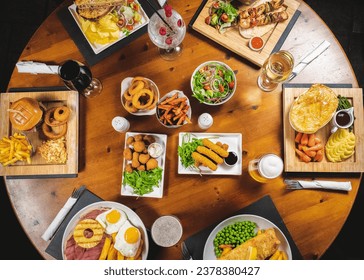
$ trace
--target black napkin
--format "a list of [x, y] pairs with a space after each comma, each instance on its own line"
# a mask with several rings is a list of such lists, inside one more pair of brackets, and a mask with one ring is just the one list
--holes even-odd
[[59, 227], [48, 246], [45, 251], [56, 259], [62, 260], [62, 250], [61, 252], [62, 245], [62, 241], [64, 232], [68, 224], [74, 215], [80, 210], [90, 204], [97, 202], [102, 201], [102, 199], [90, 191], [86, 189], [79, 198], [65, 218]]
[[[297, 260], [301, 260], [302, 256], [299, 251], [290, 234], [283, 221], [270, 196], [267, 195], [262, 198], [248, 206], [229, 216], [232, 216], [242, 214], [251, 214], [260, 216], [267, 219], [273, 223], [283, 232], [287, 239], [290, 245], [292, 253], [292, 259]], [[184, 242], [191, 256], [195, 260], [202, 260], [205, 243], [208, 237], [211, 232], [220, 222], [216, 222], [218, 223], [212, 225], [189, 237]]]
[[[272, 51], [272, 53], [279, 51], [280, 49], [297, 20], [301, 13], [301, 11], [300, 10], [296, 10], [289, 22], [286, 28], [279, 39]], [[203, 0], [201, 3], [201, 4], [192, 18], [188, 25], [191, 29], [193, 29], [193, 25], [199, 15], [206, 4], [206, 2], [209, 0]]]
[[[116, 51], [120, 49], [142, 35], [147, 32], [148, 25], [145, 25], [141, 28], [119, 41], [97, 54], [95, 54], [84, 35], [78, 26], [77, 23], [70, 12], [67, 6], [60, 9], [57, 15], [72, 39], [73, 39], [78, 48], [89, 66], [95, 65], [96, 64]], [[154, 12], [148, 4], [144, 1], [138, 1], [149, 18]]]

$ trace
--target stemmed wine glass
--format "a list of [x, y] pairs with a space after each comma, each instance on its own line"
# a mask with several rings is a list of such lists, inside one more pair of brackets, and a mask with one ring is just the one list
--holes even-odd
[[182, 42], [185, 36], [186, 32], [186, 27], [181, 15], [170, 6], [166, 4], [163, 9], [155, 10], [155, 13], [151, 17], [149, 21], [148, 28], [148, 34], [151, 40], [158, 48], [159, 53], [162, 58], [166, 60], [173, 60], [180, 56], [182, 52]]
[[92, 74], [90, 68], [84, 64], [76, 60], [66, 60], [63, 64], [59, 66], [58, 71], [59, 76], [61, 77], [67, 87], [72, 90], [75, 90], [84, 95], [85, 97], [90, 98], [94, 97], [100, 94], [102, 90], [102, 86], [101, 82], [97, 79], [92, 77]]
[[257, 83], [260, 89], [264, 91], [273, 91], [277, 87], [280, 82], [286, 81], [292, 72], [294, 64], [294, 58], [290, 52], [282, 50], [277, 52], [273, 53], [268, 57], [264, 63], [259, 76], [258, 77]]

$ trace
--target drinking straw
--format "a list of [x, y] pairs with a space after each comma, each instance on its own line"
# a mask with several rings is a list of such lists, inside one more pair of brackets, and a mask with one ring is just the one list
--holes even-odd
[[173, 33], [175, 31], [172, 28], [161, 15], [155, 7], [151, 4], [149, 0], [146, 0], [146, 1], [149, 5], [159, 17], [167, 26]]

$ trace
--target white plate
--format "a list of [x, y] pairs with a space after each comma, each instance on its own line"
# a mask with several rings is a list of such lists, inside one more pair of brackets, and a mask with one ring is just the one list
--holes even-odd
[[223, 221], [215, 227], [209, 236], [205, 244], [204, 249], [203, 256], [203, 260], [216, 260], [216, 256], [214, 250], [214, 246], [213, 241], [217, 233], [222, 229], [227, 226], [235, 223], [241, 221], [250, 221], [256, 223], [258, 229], [263, 229], [274, 228], [276, 233], [277, 237], [281, 242], [278, 249], [286, 252], [289, 260], [292, 260], [292, 254], [290, 246], [285, 236], [279, 228], [275, 224], [264, 218], [256, 215], [243, 214], [234, 216], [233, 216]]
[[110, 201], [99, 201], [101, 202], [96, 202], [89, 205], [83, 208], [76, 213], [72, 218], [68, 224], [63, 235], [62, 242], [62, 258], [65, 259], [64, 253], [64, 249], [67, 241], [71, 235], [76, 225], [80, 221], [81, 217], [93, 210], [102, 208], [106, 207], [113, 208], [124, 211], [126, 214], [131, 224], [132, 224], [140, 230], [142, 235], [143, 243], [142, 259], [145, 260], [147, 259], [149, 248], [149, 244], [147, 232], [144, 224], [138, 215], [132, 210], [128, 207], [122, 204], [116, 202]]
[[82, 29], [80, 19], [78, 14], [76, 10], [76, 5], [74, 4], [70, 5], [68, 8], [70, 12], [85, 38], [96, 55], [97, 54], [101, 52], [111, 46], [123, 39], [129, 36], [136, 31], [149, 23], [149, 18], [138, 1], [135, 2], [139, 3], [140, 9], [140, 13], [142, 17], [141, 22], [138, 24], [134, 25], [134, 29], [132, 30], [128, 36], [126, 36], [121, 30], [119, 33], [119, 39], [112, 42], [108, 44], [99, 44], [90, 42], [87, 37], [84, 33]]
[[[129, 88], [134, 77], [125, 77], [121, 83], [121, 102], [123, 106], [127, 112], [133, 115], [143, 116], [144, 115], [154, 115], [156, 112], [156, 106], [154, 109], [150, 110], [138, 110], [138, 111], [134, 113], [127, 111], [125, 107], [123, 95], [125, 91]], [[151, 80], [147, 78], [144, 78], [151, 83], [152, 87], [154, 87], [157, 94], [157, 102], [158, 102], [160, 94], [157, 85]]]
[[200, 168], [201, 172], [195, 168], [192, 167], [186, 168], [181, 164], [181, 160], [178, 155], [178, 174], [193, 174], [200, 175], [198, 174], [211, 175], [242, 175], [242, 133], [201, 133], [187, 132], [179, 133], [179, 134], [179, 146], [182, 146], [183, 139], [186, 134], [191, 134], [191, 137], [200, 139], [204, 138], [208, 138], [214, 143], [220, 141], [221, 143], [230, 145], [228, 151], [234, 151], [238, 155], [238, 159], [237, 163], [233, 166], [229, 166], [224, 163], [223, 164], [219, 164], [216, 171], [213, 171], [206, 167], [202, 166]]
[[[145, 132], [127, 132], [125, 136], [125, 144], [124, 149], [128, 146], [126, 142], [126, 140], [129, 136], [133, 136], [139, 134], [149, 135], [154, 136], [157, 143], [161, 144], [164, 151], [162, 155], [161, 156], [157, 158], [158, 164], [158, 166], [162, 168], [163, 169], [162, 174], [162, 178], [159, 184], [159, 187], [154, 187], [154, 189], [151, 193], [145, 194], [141, 197], [147, 197], [162, 198], [163, 196], [164, 177], [165, 171], [165, 161], [166, 153], [165, 153], [167, 145], [167, 135], [165, 134], [156, 134]], [[134, 196], [138, 197], [139, 195], [133, 193], [133, 188], [127, 184], [123, 185], [124, 177], [122, 174], [121, 189], [121, 195], [128, 196]], [[128, 162], [128, 161], [124, 159], [123, 164], [123, 172], [124, 174], [125, 167]]]

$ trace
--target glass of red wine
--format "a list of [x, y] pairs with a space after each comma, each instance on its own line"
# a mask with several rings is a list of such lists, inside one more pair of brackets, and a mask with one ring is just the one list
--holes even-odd
[[91, 98], [99, 95], [102, 90], [102, 86], [101, 82], [97, 79], [92, 77], [92, 74], [90, 68], [84, 64], [76, 60], [67, 60], [59, 67], [58, 72], [59, 76], [60, 76], [67, 87], [72, 90], [76, 90], [87, 98]]

